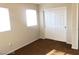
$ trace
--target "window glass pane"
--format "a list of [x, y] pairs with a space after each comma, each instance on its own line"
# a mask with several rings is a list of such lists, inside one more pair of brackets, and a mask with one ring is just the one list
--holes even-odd
[[0, 8], [0, 32], [9, 31], [11, 30], [10, 25], [9, 12], [10, 11], [6, 8]]
[[33, 26], [37, 25], [37, 15], [36, 10], [32, 10], [28, 9], [30, 10], [26, 10], [26, 18], [27, 26]]

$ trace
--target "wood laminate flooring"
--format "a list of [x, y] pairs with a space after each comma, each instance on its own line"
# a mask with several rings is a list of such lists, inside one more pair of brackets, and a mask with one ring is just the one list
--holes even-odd
[[[67, 54], [74, 55], [79, 55], [79, 50], [77, 50], [71, 49], [71, 45], [69, 44], [67, 44], [64, 42], [57, 41], [48, 39], [40, 39], [36, 41], [35, 41], [28, 45], [21, 48], [17, 50], [16, 50], [14, 55], [52, 55], [47, 53], [50, 53], [52, 50], [64, 52]], [[9, 55], [11, 55], [10, 53]]]

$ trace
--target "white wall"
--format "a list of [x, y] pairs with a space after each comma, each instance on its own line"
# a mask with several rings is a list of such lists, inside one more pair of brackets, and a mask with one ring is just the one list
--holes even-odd
[[72, 4], [72, 21], [73, 19], [72, 24], [72, 28], [71, 26], [72, 30], [72, 48], [75, 49], [73, 48], [78, 49], [78, 4]]
[[77, 27], [78, 29], [77, 24], [77, 4], [69, 4], [67, 3], [63, 4], [65, 3], [59, 4], [53, 3], [55, 4], [51, 3], [53, 4], [40, 4], [39, 7], [40, 11], [39, 9], [40, 15], [40, 37], [43, 38], [44, 38], [44, 28], [45, 28], [44, 23], [44, 19], [43, 15], [44, 17], [43, 12], [44, 8], [45, 9], [59, 7], [66, 7], [67, 9], [67, 43], [72, 44], [72, 48], [77, 49], [78, 42], [77, 39], [78, 39], [77, 36], [77, 30], [78, 32]]
[[[76, 44], [77, 40], [74, 38], [76, 38], [76, 34], [77, 30], [76, 32], [77, 29], [75, 23], [76, 25], [76, 7], [77, 9], [76, 4], [71, 5], [73, 4], [41, 4], [39, 7], [40, 11], [39, 9], [40, 13], [38, 14], [41, 16], [39, 17], [38, 18], [38, 26], [32, 27], [26, 27], [25, 22], [26, 17], [25, 16], [25, 10], [28, 8], [34, 9], [38, 10], [38, 5], [36, 4], [0, 4], [0, 7], [4, 7], [9, 8], [10, 12], [11, 29], [13, 30], [6, 32], [4, 32], [0, 33], [0, 54], [7, 54], [24, 46], [38, 39], [39, 37], [39, 36], [43, 38], [44, 36], [44, 26], [43, 13], [42, 13], [44, 8], [48, 8], [59, 7], [63, 7], [63, 6], [67, 7], [68, 13], [67, 11], [68, 15], [68, 20], [67, 18], [68, 22], [68, 30], [67, 41], [72, 44], [73, 44], [73, 48], [76, 48], [77, 46], [77, 42]], [[39, 33], [39, 25], [40, 24], [40, 36]], [[8, 45], [11, 43], [11, 46]], [[40, 23], [39, 23], [39, 19], [40, 19]], [[73, 7], [75, 8], [72, 8]]]
[[[15, 50], [20, 48], [38, 39], [39, 37], [39, 23], [37, 26], [33, 27], [26, 27], [25, 18], [26, 20], [25, 13], [26, 9], [31, 8], [32, 9], [36, 9], [38, 13], [38, 5], [34, 4], [0, 4], [0, 7], [4, 7], [9, 8], [10, 14], [11, 27], [11, 31], [5, 32], [0, 33], [0, 54], [7, 54], [14, 51]], [[9, 46], [10, 45], [12, 46]]]

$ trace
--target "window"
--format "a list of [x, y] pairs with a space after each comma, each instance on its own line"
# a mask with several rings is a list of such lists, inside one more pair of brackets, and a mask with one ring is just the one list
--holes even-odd
[[11, 30], [10, 25], [9, 12], [10, 11], [6, 8], [0, 8], [0, 32], [10, 31]]
[[29, 9], [27, 10], [26, 11], [26, 20], [27, 26], [33, 26], [37, 25], [37, 15], [36, 10], [33, 10]]

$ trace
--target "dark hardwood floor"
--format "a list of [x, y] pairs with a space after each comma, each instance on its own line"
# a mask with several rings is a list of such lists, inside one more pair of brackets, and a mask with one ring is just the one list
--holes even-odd
[[[49, 52], [54, 49], [64, 52], [74, 55], [79, 55], [79, 50], [77, 50], [71, 49], [71, 45], [67, 44], [63, 42], [56, 41], [48, 39], [40, 39], [28, 45], [23, 47], [20, 49], [15, 51], [15, 55], [45, 55]], [[9, 55], [11, 55], [10, 53]]]

